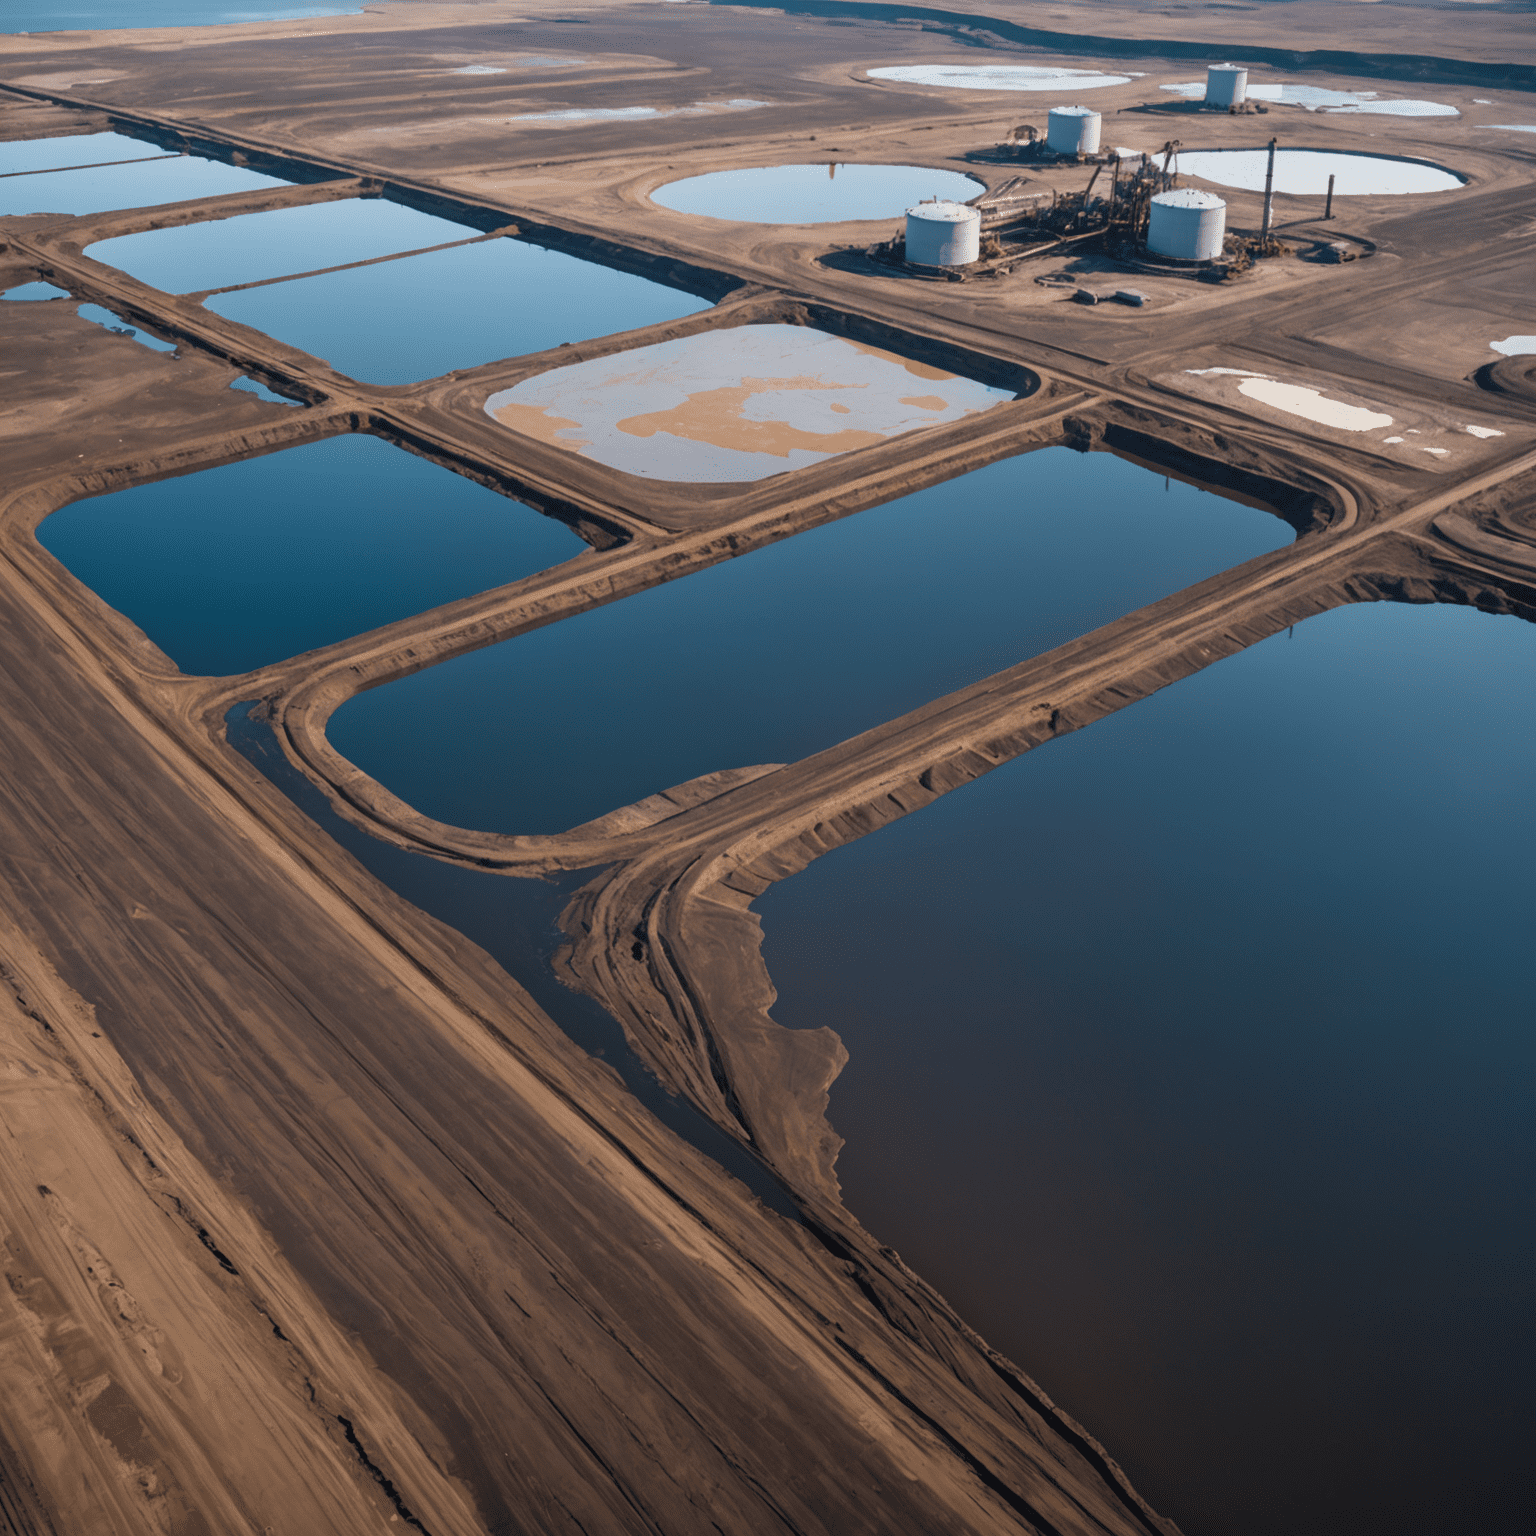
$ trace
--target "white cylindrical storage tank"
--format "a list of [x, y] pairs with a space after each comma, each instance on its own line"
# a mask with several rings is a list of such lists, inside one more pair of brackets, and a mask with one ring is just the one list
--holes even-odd
[[1244, 104], [1246, 97], [1248, 73], [1246, 68], [1231, 64], [1212, 65], [1208, 69], [1205, 103], [1225, 108]]
[[1050, 109], [1048, 117], [1047, 145], [1050, 150], [1063, 154], [1095, 154], [1099, 148], [1101, 128], [1101, 114], [1093, 109], [1081, 106], [1064, 106]]
[[906, 211], [906, 261], [927, 266], [960, 266], [975, 262], [979, 256], [981, 214], [977, 208], [947, 200], [919, 203]]
[[1151, 199], [1147, 248], [1151, 253], [1184, 260], [1210, 260], [1221, 256], [1225, 229], [1226, 202], [1216, 194], [1190, 189], [1160, 193]]

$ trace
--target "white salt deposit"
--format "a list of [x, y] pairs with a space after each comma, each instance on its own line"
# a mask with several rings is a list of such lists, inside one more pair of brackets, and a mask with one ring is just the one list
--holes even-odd
[[1393, 419], [1390, 415], [1328, 399], [1317, 390], [1286, 383], [1253, 371], [1222, 367], [1184, 370], [1189, 374], [1203, 376], [1231, 376], [1242, 380], [1238, 387], [1242, 394], [1286, 412], [1322, 424], [1348, 431], [1364, 431], [1392, 425]]
[[868, 71], [869, 78], [954, 89], [1024, 92], [1062, 91], [1075, 92], [1125, 84], [1139, 76], [1100, 73], [1095, 71], [1015, 65], [919, 65], [876, 68]]
[[[1322, 110], [1331, 113], [1371, 113], [1413, 117], [1460, 116], [1458, 110], [1447, 104], [1415, 99], [1382, 99], [1374, 91], [1349, 91], [1283, 82], [1248, 85], [1246, 95], [1251, 100], [1298, 106], [1308, 111]], [[1206, 81], [1163, 84], [1160, 89], [1188, 99], [1203, 100], [1206, 90]]]
[[1390, 436], [1381, 440], [1386, 444], [1404, 444], [1405, 438], [1401, 436]]
[[[1318, 196], [1326, 194], [1330, 174], [1336, 178], [1335, 192], [1340, 195], [1418, 194], [1459, 189], [1464, 183], [1451, 172], [1422, 161], [1316, 150], [1282, 149], [1276, 153], [1274, 190], [1280, 194]], [[1262, 191], [1266, 180], [1267, 149], [1190, 151], [1179, 154], [1179, 171], [1219, 185], [1252, 191]]]
[[508, 72], [505, 68], [485, 65], [468, 65], [449, 71], [454, 74], [479, 76], [486, 75], [495, 75]]
[[1536, 125], [1518, 125], [1506, 124], [1504, 125], [1488, 125], [1494, 128], [1506, 131], [1514, 131], [1521, 132], [1536, 133]]
[[1512, 335], [1500, 341], [1493, 341], [1489, 344], [1491, 349], [1507, 356], [1527, 355], [1536, 353], [1536, 335]]
[[1442, 448], [1419, 445], [1414, 445], [1421, 448], [1422, 451], [1438, 456], [1446, 456], [1449, 451]]
[[1249, 397], [1312, 421], [1347, 431], [1364, 431], [1391, 425], [1393, 418], [1389, 415], [1327, 399], [1319, 391], [1264, 378], [1249, 378], [1239, 385], [1240, 392]]
[[1465, 429], [1469, 434], [1481, 439], [1501, 437], [1505, 435], [1502, 431], [1475, 425], [1468, 425]]

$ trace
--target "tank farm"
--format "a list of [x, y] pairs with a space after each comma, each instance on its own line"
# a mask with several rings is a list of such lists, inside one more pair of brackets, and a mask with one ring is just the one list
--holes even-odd
[[[1258, 1408], [1215, 1400], [1165, 1459], [1156, 1384], [1088, 1380], [1032, 1301], [961, 1301], [856, 1201], [838, 1080], [880, 1057], [776, 970], [776, 903], [1003, 781], [1035, 770], [1356, 614], [1439, 613], [1524, 639], [1536, 614], [1536, 63], [1522, 16], [1399, 9], [1388, 53], [1377, 7], [1081, 7], [1051, 21], [834, 0], [525, 7], [406, 0], [349, 14], [0, 36], [0, 1032], [0, 1532], [1025, 1532], [1043, 1536], [1432, 1530], [1459, 1508], [1492, 1536], [1529, 1517], [1519, 1464], [1530, 1409], [1441, 1400], [1406, 1322], [1382, 1370], [1438, 1428], [1383, 1428], [1382, 1461], [1276, 1432], [1229, 1476], [1220, 1421]], [[1463, 871], [1530, 840], [1529, 780], [1473, 827], [1488, 758], [1430, 784], [1390, 829], [1407, 867]], [[1409, 767], [1358, 752], [1286, 782], [1288, 815], [1381, 800]], [[1131, 934], [1089, 916], [1079, 969], [1020, 968], [1018, 1008], [1130, 966]], [[960, 1042], [969, 967], [957, 961], [926, 1060], [987, 1079]], [[1300, 983], [1325, 941], [1349, 945], [1302, 902], [1283, 924]], [[992, 1174], [1069, 1205], [1078, 1154]], [[1018, 936], [962, 883], [952, 900], [979, 952]], [[1233, 844], [1216, 908], [1249, 906], [1270, 877]], [[996, 1216], [1025, 1270], [1049, 1268], [1055, 1238]], [[1079, 848], [1018, 860], [1015, 885], [1068, 879]], [[1500, 698], [1529, 754], [1532, 691], [1511, 685]], [[853, 961], [832, 927], [808, 952], [829, 978]], [[1316, 682], [1285, 731], [1304, 740], [1328, 711]], [[1317, 1413], [1336, 1390], [1325, 1351], [1305, 1358]], [[1476, 1346], [1511, 1369], [1525, 1346], [1495, 1331]], [[1462, 724], [1451, 692], [1432, 707], [1451, 739]], [[964, 1179], [907, 1203], [960, 1204]], [[1394, 1043], [1368, 1069], [1390, 1096]]]

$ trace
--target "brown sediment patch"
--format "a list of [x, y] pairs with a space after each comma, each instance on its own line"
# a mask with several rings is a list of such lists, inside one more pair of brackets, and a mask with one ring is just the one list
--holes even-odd
[[849, 337], [843, 337], [846, 344], [863, 353], [898, 365], [916, 377], [935, 382], [952, 380], [957, 375], [888, 351], [855, 340]]
[[924, 396], [900, 397], [899, 403], [918, 408], [936, 411], [942, 411], [948, 408], [949, 402], [936, 395], [926, 395]]
[[627, 418], [616, 423], [617, 429], [635, 437], [649, 437], [660, 432], [732, 451], [771, 454], [785, 459], [794, 448], [833, 455], [884, 441], [882, 433], [854, 430], [820, 434], [779, 421], [750, 421], [740, 414], [747, 400], [762, 393], [795, 390], [829, 390], [863, 386], [839, 384], [804, 375], [784, 380], [746, 379], [741, 384], [692, 393], [683, 404], [665, 410]]
[[843, 404], [833, 402], [829, 408], [834, 412], [840, 414], [850, 414], [850, 408]]
[[513, 430], [546, 444], [573, 450], [589, 446], [590, 439], [565, 438], [558, 435], [561, 431], [572, 428], [580, 430], [581, 424], [573, 420], [551, 415], [541, 408], [510, 401], [494, 411], [494, 419]]

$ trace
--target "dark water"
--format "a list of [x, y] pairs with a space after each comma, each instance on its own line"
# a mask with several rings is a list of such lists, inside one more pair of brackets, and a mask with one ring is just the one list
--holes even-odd
[[263, 0], [237, 0], [233, 3], [211, 3], [207, 0], [42, 0], [16, 0], [0, 12], [0, 34], [69, 30], [196, 26], [359, 14], [358, 6], [289, 5]]
[[628, 1046], [620, 1025], [594, 1000], [566, 988], [557, 978], [550, 961], [564, 939], [556, 920], [571, 896], [595, 871], [574, 872], [551, 880], [509, 878], [447, 864], [386, 845], [337, 816], [320, 793], [284, 759], [269, 727], [249, 718], [249, 704], [239, 704], [225, 716], [229, 743], [378, 879], [408, 901], [463, 934], [490, 954], [578, 1046], [616, 1071], [632, 1094], [676, 1134], [727, 1170], [777, 1213], [798, 1220], [798, 1212], [773, 1179], [738, 1145], [684, 1101], [667, 1092]]
[[38, 540], [79, 578], [138, 625], [185, 673], [239, 673], [359, 633], [438, 604], [520, 578], [571, 557], [586, 547], [569, 528], [495, 492], [371, 436], [342, 436], [74, 503], [49, 516], [38, 528]]
[[99, 168], [49, 171], [0, 179], [0, 214], [48, 213], [79, 216], [286, 185], [281, 179], [191, 155], [166, 159], [149, 159]]
[[838, 1166], [850, 1207], [1106, 1443], [1153, 1502], [1193, 1536], [1512, 1536], [1531, 1531], [1533, 1154], [1532, 872], [1536, 862], [1536, 627], [1463, 609], [1370, 605], [1320, 616], [1007, 766], [868, 838], [826, 856], [758, 900], [780, 1023], [836, 1028], [852, 1055], [831, 1096], [830, 1119], [848, 1141]]
[[167, 292], [185, 293], [266, 280], [476, 237], [480, 231], [379, 198], [351, 199], [241, 215], [237, 217], [131, 234], [90, 244], [84, 253]]
[[348, 376], [372, 383], [408, 383], [496, 360], [679, 318], [710, 308], [710, 302], [650, 280], [511, 239], [496, 240], [213, 297], [206, 307], [324, 359]]
[[1288, 540], [1292, 530], [1273, 516], [1160, 477], [1112, 456], [1052, 448], [1008, 460], [358, 696], [333, 716], [329, 736], [339, 750], [429, 816], [460, 825], [512, 832], [556, 832], [708, 771], [799, 759]]
[[0, 143], [0, 175], [12, 175], [113, 162], [156, 158], [166, 155], [167, 151], [154, 144], [113, 132], [96, 133]]

